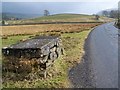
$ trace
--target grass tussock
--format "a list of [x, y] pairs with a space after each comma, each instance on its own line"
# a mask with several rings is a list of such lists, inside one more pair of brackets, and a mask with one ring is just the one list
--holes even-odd
[[46, 24], [32, 25], [27, 25], [13, 26], [3, 26], [2, 29], [2, 36], [3, 38], [7, 36], [12, 36], [10, 35], [14, 36], [18, 35], [18, 36], [22, 35], [37, 34], [48, 32], [58, 32], [63, 33], [68, 32], [69, 34], [69, 32], [73, 33], [74, 32], [78, 32], [91, 29], [92, 28], [98, 25], [100, 25], [100, 23], [82, 23], [84, 24], [80, 23], [82, 24]]

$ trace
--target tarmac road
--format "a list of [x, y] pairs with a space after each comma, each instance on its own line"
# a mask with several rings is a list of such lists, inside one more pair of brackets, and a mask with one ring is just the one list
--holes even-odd
[[86, 52], [83, 58], [82, 63], [79, 64], [72, 68], [69, 72], [69, 77], [73, 86], [74, 87], [79, 88], [77, 87], [82, 88], [94, 87], [97, 88], [118, 88], [118, 29], [113, 26], [114, 25], [113, 21], [112, 23], [107, 23], [99, 26], [94, 29], [89, 35], [87, 40], [86, 41], [85, 48]]

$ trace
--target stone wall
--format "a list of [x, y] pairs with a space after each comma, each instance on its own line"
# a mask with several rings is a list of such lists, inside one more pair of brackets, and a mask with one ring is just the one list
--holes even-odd
[[[30, 48], [13, 48], [15, 47], [11, 48], [12, 47], [4, 48], [2, 50], [3, 56], [6, 62], [4, 63], [3, 64], [3, 70], [6, 71], [18, 72], [21, 73], [26, 72], [30, 72], [34, 69], [36, 69], [40, 70], [45, 73], [46, 73], [46, 69], [53, 64], [54, 61], [58, 58], [59, 58], [60, 55], [63, 54], [62, 42], [60, 38], [54, 38], [56, 39], [51, 39], [48, 43], [44, 45], [39, 47], [38, 49], [38, 47]], [[43, 40], [45, 40], [44, 38]], [[46, 78], [46, 75], [45, 76]]]

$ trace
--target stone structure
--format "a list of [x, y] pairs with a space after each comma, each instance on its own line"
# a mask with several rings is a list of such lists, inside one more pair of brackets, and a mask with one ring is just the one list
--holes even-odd
[[[18, 72], [23, 71], [25, 70], [19, 70], [24, 67], [20, 64], [22, 62], [26, 63], [24, 62], [24, 59], [30, 61], [28, 62], [34, 62], [34, 64], [32, 63], [32, 64], [27, 62], [27, 63], [32, 65], [35, 66], [36, 64], [37, 68], [38, 68], [42, 71], [43, 71], [45, 75], [44, 75], [46, 78], [46, 70], [54, 61], [55, 60], [62, 54], [63, 54], [62, 42], [60, 38], [57, 36], [37, 36], [37, 37], [21, 42], [20, 42], [16, 44], [10, 45], [12, 46], [2, 48], [2, 50], [3, 56], [7, 58], [11, 62], [13, 66], [12, 70], [14, 69]], [[17, 68], [14, 67], [17, 66]], [[30, 72], [32, 70], [31, 68]], [[11, 60], [9, 59], [12, 58]], [[26, 65], [28, 64], [26, 64], [24, 64]], [[18, 63], [15, 63], [16, 62]], [[19, 65], [18, 64], [19, 62]], [[3, 67], [4, 69], [4, 66]]]

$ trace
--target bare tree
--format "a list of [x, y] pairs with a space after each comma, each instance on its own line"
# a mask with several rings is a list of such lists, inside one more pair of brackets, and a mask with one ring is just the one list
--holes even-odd
[[50, 14], [48, 10], [44, 10], [44, 16], [48, 16]]

